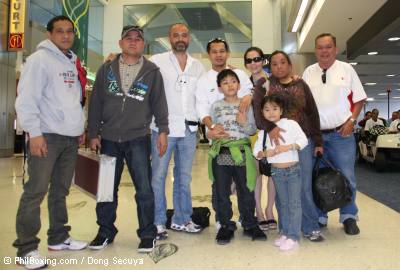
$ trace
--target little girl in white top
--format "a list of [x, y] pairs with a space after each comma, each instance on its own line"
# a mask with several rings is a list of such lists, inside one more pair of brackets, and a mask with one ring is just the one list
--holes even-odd
[[281, 236], [275, 241], [275, 245], [279, 247], [282, 251], [292, 250], [298, 248], [300, 236], [302, 211], [301, 208], [301, 180], [298, 151], [304, 148], [308, 143], [306, 136], [299, 125], [296, 121], [280, 117], [284, 114], [285, 100], [278, 94], [273, 94], [265, 97], [262, 103], [262, 112], [264, 117], [268, 120], [275, 123], [282, 131], [282, 137], [277, 144], [271, 141], [268, 134], [266, 140], [266, 151], [263, 151], [263, 145], [264, 129], [259, 132], [257, 141], [254, 146], [253, 153], [256, 158], [260, 159], [266, 157], [271, 165], [272, 177], [274, 182], [278, 199], [280, 203], [278, 206], [279, 221], [281, 225]]

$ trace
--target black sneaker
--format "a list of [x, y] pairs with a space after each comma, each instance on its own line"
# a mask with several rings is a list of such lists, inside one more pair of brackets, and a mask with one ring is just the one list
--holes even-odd
[[97, 234], [97, 236], [95, 238], [88, 246], [89, 249], [98, 250], [105, 248], [105, 247], [113, 242], [113, 239], [110, 239], [103, 236], [99, 234]]
[[234, 231], [229, 229], [225, 227], [221, 227], [218, 232], [216, 238], [217, 244], [224, 245], [229, 243], [233, 237], [234, 235]]
[[309, 234], [305, 234], [304, 237], [308, 238], [311, 242], [320, 242], [324, 241], [324, 238], [321, 232], [322, 231], [313, 231]]
[[204, 144], [208, 144], [209, 142], [209, 140], [207, 139], [201, 139], [199, 142], [199, 143]]
[[265, 233], [257, 226], [256, 227], [248, 229], [244, 229], [244, 235], [251, 237], [253, 241], [256, 240], [263, 241], [267, 240], [267, 237]]
[[344, 226], [345, 233], [349, 235], [356, 235], [360, 233], [360, 230], [355, 219], [351, 218], [347, 218], [349, 219], [344, 220], [343, 224]]
[[152, 251], [155, 245], [156, 240], [152, 238], [143, 238], [140, 243], [138, 247], [138, 252], [141, 253], [148, 253]]
[[320, 228], [324, 228], [327, 227], [327, 223], [324, 223], [318, 222], [318, 224]]

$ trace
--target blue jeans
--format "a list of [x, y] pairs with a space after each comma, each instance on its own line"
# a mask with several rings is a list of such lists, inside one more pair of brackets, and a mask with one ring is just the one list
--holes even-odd
[[149, 136], [145, 136], [121, 143], [102, 139], [101, 144], [101, 153], [117, 158], [115, 171], [114, 188], [114, 197], [113, 202], [101, 202], [96, 205], [97, 222], [100, 227], [99, 234], [113, 240], [118, 231], [114, 224], [116, 218], [116, 214], [118, 203], [118, 190], [124, 166], [124, 160], [126, 161], [129, 172], [136, 191], [135, 197], [139, 226], [137, 233], [140, 239], [151, 238], [155, 238], [156, 234], [156, 228], [154, 225], [154, 196], [151, 185], [151, 176], [150, 155], [148, 146]]
[[[353, 194], [351, 202], [344, 207], [340, 209], [340, 218], [339, 222], [343, 223], [344, 220], [351, 218], [358, 220], [358, 209], [355, 202], [356, 196], [355, 162], [356, 147], [355, 146], [355, 139], [352, 134], [348, 137], [343, 137], [337, 132], [332, 132], [328, 133], [323, 133], [324, 151], [324, 158], [330, 161], [335, 168], [337, 169], [349, 180], [351, 189]], [[326, 224], [328, 218], [327, 214], [318, 209], [319, 215], [319, 222], [325, 224]]]
[[172, 218], [172, 223], [181, 225], [191, 221], [192, 209], [191, 189], [190, 186], [192, 178], [191, 174], [192, 170], [192, 164], [196, 148], [196, 132], [191, 132], [187, 126], [186, 128], [185, 137], [168, 137], [168, 146], [165, 154], [160, 158], [156, 143], [159, 134], [153, 130], [152, 135], [152, 186], [154, 191], [155, 201], [155, 216], [154, 225], [165, 225], [167, 220], [166, 215], [167, 206], [165, 192], [165, 183], [172, 152], [174, 155], [174, 162], [173, 175], [174, 179], [173, 186], [173, 202], [174, 214]]
[[21, 196], [16, 219], [16, 227], [17, 239], [12, 245], [18, 249], [17, 256], [22, 256], [38, 248], [40, 240], [37, 236], [41, 228], [40, 213], [40, 206], [47, 193], [48, 195], [49, 228], [47, 233], [49, 245], [56, 245], [62, 243], [68, 238], [71, 227], [67, 225], [68, 221], [66, 202], [73, 176], [76, 163], [78, 146], [78, 138], [47, 133], [43, 135], [47, 143], [48, 153], [46, 157], [32, 156], [28, 151], [28, 167], [29, 181], [24, 184], [24, 191]]
[[315, 148], [313, 140], [309, 138], [307, 146], [299, 152], [299, 162], [301, 171], [302, 189], [301, 195], [302, 213], [302, 230], [304, 235], [310, 235], [314, 231], [319, 231], [320, 229], [318, 223], [319, 219], [318, 211], [313, 199], [312, 186], [312, 176], [314, 161], [313, 163], [314, 155], [314, 148]]
[[302, 187], [301, 182], [301, 173], [299, 164], [296, 164], [288, 168], [280, 168], [272, 167], [272, 178], [274, 182], [277, 194], [276, 195], [279, 201], [279, 205], [276, 206], [281, 209], [277, 211], [280, 215], [279, 218], [281, 226], [281, 233], [290, 239], [298, 241], [300, 238], [301, 224], [302, 220], [301, 191]]

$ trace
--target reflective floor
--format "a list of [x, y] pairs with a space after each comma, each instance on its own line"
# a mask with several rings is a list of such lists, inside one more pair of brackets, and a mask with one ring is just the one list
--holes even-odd
[[[323, 232], [327, 240], [321, 243], [312, 243], [303, 238], [299, 249], [293, 252], [283, 253], [273, 246], [273, 240], [278, 236], [276, 231], [268, 232], [268, 240], [264, 242], [253, 242], [242, 234], [241, 229], [237, 230], [233, 242], [225, 246], [220, 246], [215, 243], [215, 227], [213, 213], [210, 219], [212, 225], [198, 235], [169, 231], [169, 239], [158, 243], [172, 243], [178, 246], [178, 252], [156, 263], [147, 255], [137, 253], [138, 240], [136, 235], [137, 223], [134, 190], [128, 174], [125, 169], [119, 193], [118, 218], [116, 224], [119, 232], [113, 244], [101, 251], [84, 250], [79, 252], [62, 251], [58, 252], [47, 251], [46, 232], [48, 225], [47, 201], [42, 203], [42, 229], [39, 236], [42, 240], [39, 250], [49, 261], [51, 268], [62, 269], [131, 269], [135, 266], [139, 269], [283, 269], [287, 270], [294, 269], [320, 270], [325, 269], [374, 269], [396, 270], [400, 269], [400, 214], [359, 192], [357, 200], [360, 211], [360, 226], [361, 234], [357, 236], [347, 236], [338, 222], [338, 211], [331, 212], [328, 226]], [[14, 262], [15, 250], [11, 245], [15, 238], [15, 217], [22, 188], [22, 157], [0, 159], [0, 208], [2, 215], [0, 222], [0, 269], [23, 269], [15, 264], [7, 264], [9, 259]], [[68, 198], [69, 218], [72, 228], [71, 235], [76, 238], [88, 241], [93, 239], [97, 231], [94, 199], [73, 187]], [[207, 206], [211, 209], [211, 193], [210, 182], [207, 178], [207, 150], [200, 147], [197, 152], [193, 167], [192, 197], [194, 206]], [[171, 165], [167, 181], [167, 191], [168, 207], [172, 209], [172, 167]], [[237, 220], [238, 215], [236, 199], [233, 195], [234, 215]], [[264, 196], [262, 202], [267, 202]]]

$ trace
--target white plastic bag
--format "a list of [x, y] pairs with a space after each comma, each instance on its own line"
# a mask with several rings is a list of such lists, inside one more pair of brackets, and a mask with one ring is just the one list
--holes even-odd
[[97, 193], [96, 198], [97, 202], [113, 202], [114, 185], [115, 173], [116, 161], [116, 157], [106, 156], [108, 155], [101, 154], [99, 160], [99, 167], [98, 182]]

